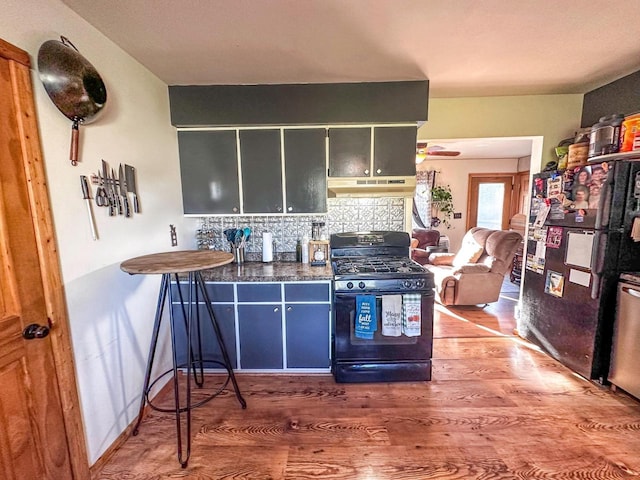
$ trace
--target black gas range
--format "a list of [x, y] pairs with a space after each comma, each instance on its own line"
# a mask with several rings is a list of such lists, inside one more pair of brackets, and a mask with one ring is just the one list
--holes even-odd
[[[365, 382], [430, 380], [433, 319], [433, 275], [409, 257], [410, 236], [405, 232], [383, 231], [333, 233], [330, 240], [332, 266], [334, 274], [332, 369], [337, 382]], [[363, 313], [363, 304], [367, 310]]]

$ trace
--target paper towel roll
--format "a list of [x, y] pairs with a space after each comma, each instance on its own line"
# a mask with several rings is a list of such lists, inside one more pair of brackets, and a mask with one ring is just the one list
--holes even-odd
[[272, 236], [271, 232], [264, 232], [262, 236], [263, 241], [262, 250], [262, 262], [271, 262], [273, 259], [273, 243]]

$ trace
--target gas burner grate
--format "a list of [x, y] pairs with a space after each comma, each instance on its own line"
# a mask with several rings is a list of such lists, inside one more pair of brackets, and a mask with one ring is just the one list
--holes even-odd
[[339, 275], [352, 274], [377, 273], [424, 273], [424, 269], [407, 257], [376, 258], [358, 257], [348, 257], [336, 260], [336, 264], [335, 273]]

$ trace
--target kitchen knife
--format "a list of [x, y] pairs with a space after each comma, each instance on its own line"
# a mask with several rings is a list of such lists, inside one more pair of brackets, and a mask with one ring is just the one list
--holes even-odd
[[137, 193], [136, 179], [135, 168], [129, 165], [125, 164], [125, 179], [127, 187], [127, 191], [133, 193], [133, 204], [135, 213], [140, 213], [140, 211]]
[[107, 163], [102, 159], [102, 171], [104, 186], [106, 193], [108, 201], [109, 209], [109, 216], [115, 216], [115, 203], [113, 193], [110, 182], [108, 171]]
[[119, 189], [116, 174], [115, 176], [115, 171], [112, 167], [111, 172], [111, 180], [113, 188], [115, 200], [115, 206], [116, 204], [118, 214], [121, 215], [123, 214], [123, 210], [122, 203], [120, 197]]
[[130, 217], [131, 215], [127, 192], [128, 192], [123, 166], [121, 163], [119, 166], [119, 173], [118, 177], [119, 191], [122, 198], [122, 202], [124, 210], [125, 217]]
[[83, 198], [86, 202], [89, 219], [92, 236], [94, 241], [98, 239], [92, 207], [90, 193], [87, 178], [84, 174], [80, 176]]

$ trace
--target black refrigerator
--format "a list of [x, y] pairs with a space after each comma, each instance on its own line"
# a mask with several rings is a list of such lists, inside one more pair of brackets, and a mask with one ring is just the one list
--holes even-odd
[[640, 152], [633, 154], [606, 155], [584, 167], [571, 170], [544, 172], [533, 176], [527, 247], [524, 265], [522, 302], [517, 324], [519, 334], [583, 377], [605, 383], [609, 367], [616, 299], [616, 287], [620, 272], [640, 270], [640, 208]]

